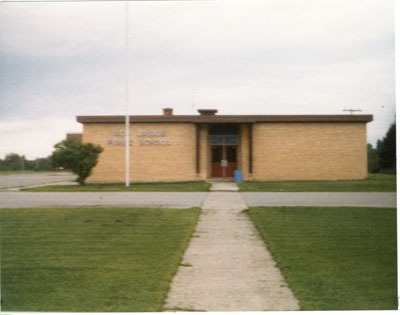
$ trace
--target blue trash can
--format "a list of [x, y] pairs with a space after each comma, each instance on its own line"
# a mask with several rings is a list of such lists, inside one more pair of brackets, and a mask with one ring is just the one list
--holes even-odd
[[242, 181], [242, 171], [240, 170], [235, 170], [234, 173], [234, 181], [238, 183], [241, 183]]

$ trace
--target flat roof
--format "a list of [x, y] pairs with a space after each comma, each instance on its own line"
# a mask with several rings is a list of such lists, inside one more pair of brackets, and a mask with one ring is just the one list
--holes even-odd
[[[130, 118], [130, 122], [135, 123], [246, 123], [269, 122], [369, 122], [373, 120], [373, 115], [174, 115], [170, 116], [160, 115], [132, 115]], [[121, 123], [125, 122], [125, 115], [119, 115], [117, 116], [77, 116], [77, 121], [81, 123]]]

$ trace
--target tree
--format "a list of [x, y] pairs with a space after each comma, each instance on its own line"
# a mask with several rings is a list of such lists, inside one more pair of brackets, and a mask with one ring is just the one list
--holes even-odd
[[19, 156], [18, 154], [14, 153], [10, 153], [6, 155], [4, 160], [1, 161], [1, 169], [4, 170], [24, 170], [25, 168], [25, 157], [23, 156]]
[[376, 173], [380, 170], [378, 153], [377, 149], [374, 149], [372, 145], [368, 143], [367, 145], [368, 157], [368, 172], [371, 173]]
[[80, 143], [72, 138], [68, 138], [55, 145], [55, 150], [51, 156], [51, 160], [54, 165], [58, 167], [62, 167], [66, 169], [70, 170], [78, 176], [77, 180], [80, 185], [84, 185], [86, 178], [91, 174], [93, 167], [97, 164], [99, 155], [103, 150], [102, 146], [95, 145], [91, 143]]
[[54, 168], [52, 165], [50, 158], [51, 157], [46, 157], [48, 158], [37, 158], [33, 161], [34, 163], [34, 169], [37, 170], [53, 170]]
[[392, 170], [396, 171], [396, 125], [394, 122], [390, 127], [388, 131], [385, 136], [381, 142], [378, 141], [377, 149], [378, 153], [378, 157], [379, 166], [381, 170]]
[[32, 170], [36, 171], [41, 170], [55, 170], [51, 163], [50, 157], [42, 158], [37, 158], [34, 160], [29, 160], [24, 157], [26, 156], [21, 156], [15, 153], [10, 153], [6, 155], [4, 160], [0, 159], [0, 171], [5, 171], [28, 170]]

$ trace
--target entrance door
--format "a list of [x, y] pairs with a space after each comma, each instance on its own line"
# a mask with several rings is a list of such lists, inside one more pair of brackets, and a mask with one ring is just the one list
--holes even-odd
[[223, 177], [223, 169], [222, 165], [223, 155], [223, 146], [221, 145], [213, 145], [211, 148], [212, 151], [211, 174], [212, 177]]
[[233, 177], [234, 175], [234, 170], [238, 169], [237, 168], [237, 146], [229, 145], [230, 146], [225, 146], [226, 152], [226, 158], [227, 162], [226, 171], [226, 177]]
[[237, 167], [237, 145], [211, 145], [212, 154], [211, 177], [234, 177], [234, 171]]

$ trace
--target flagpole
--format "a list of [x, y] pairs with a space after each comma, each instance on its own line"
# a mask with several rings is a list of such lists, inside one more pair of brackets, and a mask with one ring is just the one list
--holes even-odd
[[129, 188], [130, 182], [130, 177], [129, 179], [130, 169], [130, 150], [129, 135], [130, 131], [129, 104], [129, 74], [128, 76], [129, 68], [128, 70], [129, 62], [129, 1], [126, 1], [125, 12], [125, 59], [125, 105], [126, 109], [125, 124], [125, 186]]

